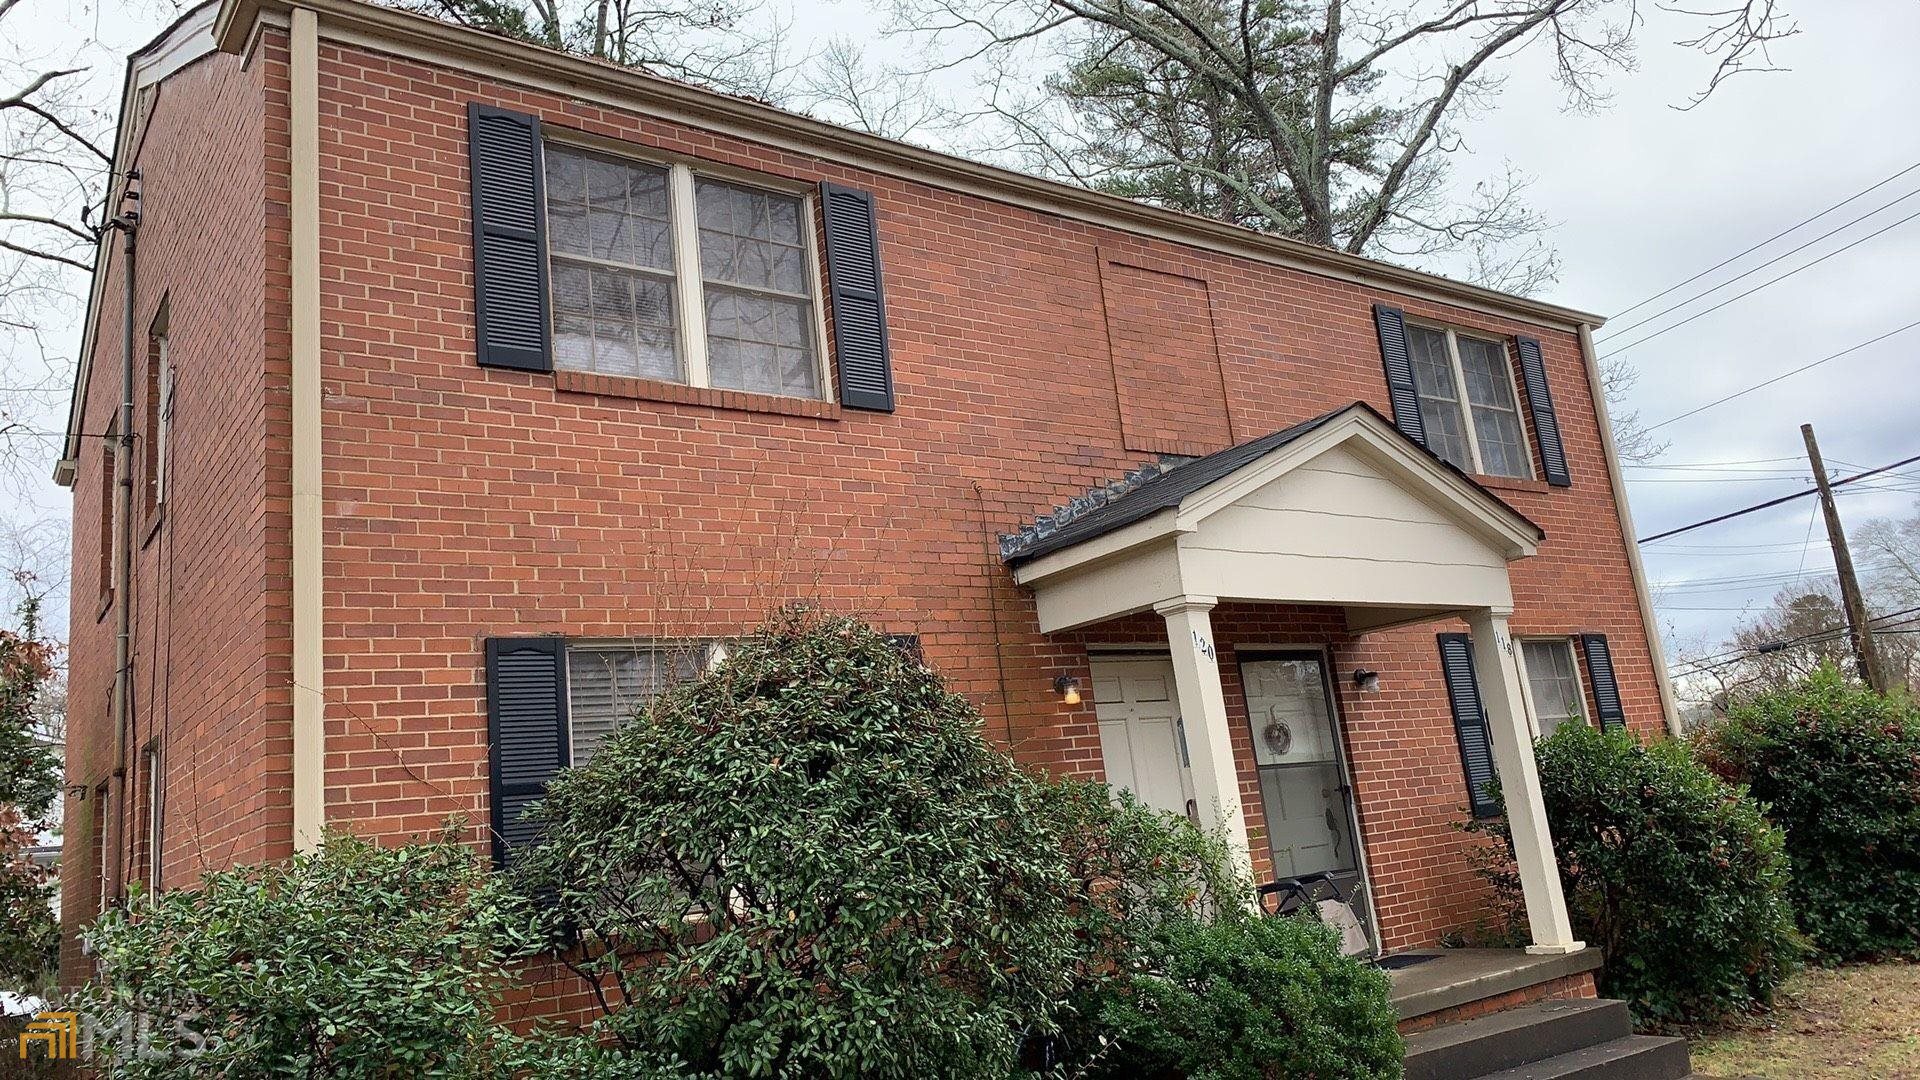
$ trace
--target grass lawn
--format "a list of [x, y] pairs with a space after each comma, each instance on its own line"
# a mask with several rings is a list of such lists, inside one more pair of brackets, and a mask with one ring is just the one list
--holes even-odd
[[1789, 981], [1774, 1012], [1767, 1016], [1743, 1019], [1697, 1035], [1691, 1044], [1694, 1072], [1707, 1077], [1815, 1078], [1832, 1077], [1920, 1078], [1920, 964], [1884, 963], [1829, 970], [1811, 969]]

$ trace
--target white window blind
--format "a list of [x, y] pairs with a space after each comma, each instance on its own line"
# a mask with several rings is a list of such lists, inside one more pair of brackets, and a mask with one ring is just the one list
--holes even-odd
[[567, 651], [568, 710], [572, 765], [585, 765], [617, 728], [673, 683], [694, 677], [705, 664], [708, 648], [698, 643], [676, 642], [570, 646]]

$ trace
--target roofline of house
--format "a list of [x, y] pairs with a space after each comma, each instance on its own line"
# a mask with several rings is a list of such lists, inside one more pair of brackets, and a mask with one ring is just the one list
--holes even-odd
[[[986, 164], [838, 126], [752, 100], [359, 0], [216, 0], [192, 9], [129, 58], [113, 167], [115, 175], [123, 171], [135, 125], [129, 121], [139, 88], [158, 83], [204, 53], [210, 12], [212, 46], [242, 56], [253, 47], [262, 24], [284, 25], [295, 6], [315, 11], [322, 37], [428, 62], [451, 63], [457, 70], [668, 119], [825, 160], [1134, 234], [1335, 279], [1388, 292], [1572, 332], [1606, 321], [1596, 314], [1510, 294]], [[113, 245], [103, 239], [96, 258], [63, 454], [53, 471], [56, 482], [69, 486], [73, 479], [104, 278]]]
[[220, 49], [240, 54], [250, 47], [262, 19], [282, 24], [294, 6], [316, 11], [321, 37], [367, 45], [421, 60], [459, 60], [459, 70], [670, 119], [839, 163], [1139, 234], [1570, 331], [1605, 322], [1602, 316], [1474, 285], [990, 165], [838, 126], [742, 97], [359, 0], [223, 0], [214, 32]]
[[[132, 143], [138, 124], [135, 115], [140, 89], [157, 84], [216, 48], [212, 33], [217, 5], [211, 0], [185, 12], [152, 40], [129, 55], [109, 175], [106, 207], [116, 205], [115, 191], [124, 190], [126, 165], [133, 153]], [[115, 231], [105, 230], [96, 246], [83, 328], [61, 457], [56, 461], [52, 479], [64, 487], [73, 483], [80, 446], [80, 427], [85, 407], [85, 390], [90, 377], [106, 274], [115, 248]]]

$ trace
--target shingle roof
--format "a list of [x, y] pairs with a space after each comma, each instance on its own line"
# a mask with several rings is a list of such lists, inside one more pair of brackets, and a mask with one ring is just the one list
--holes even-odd
[[[1151, 466], [1130, 476], [1128, 482], [1099, 489], [1014, 534], [1000, 537], [1001, 558], [1012, 567], [1084, 542], [1177, 506], [1188, 496], [1271, 453], [1356, 410], [1370, 413], [1392, 429], [1392, 423], [1365, 402], [1355, 402], [1251, 441], [1204, 456]], [[1518, 512], [1455, 467], [1420, 446], [1421, 451], [1472, 484], [1474, 488], [1524, 520]]]

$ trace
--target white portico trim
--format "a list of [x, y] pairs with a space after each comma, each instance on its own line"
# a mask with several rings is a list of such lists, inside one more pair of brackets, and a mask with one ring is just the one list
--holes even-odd
[[1584, 946], [1572, 936], [1541, 796], [1508, 618], [1514, 608], [1507, 564], [1538, 552], [1542, 530], [1489, 492], [1409, 440], [1373, 409], [1357, 404], [1245, 445], [1178, 466], [1037, 537], [1014, 538], [1005, 553], [1017, 581], [1033, 590], [1042, 632], [1060, 632], [1151, 609], [1165, 620], [1181, 716], [1185, 722], [1197, 807], [1246, 860], [1248, 842], [1210, 613], [1222, 600], [1339, 606], [1354, 634], [1450, 616], [1469, 624], [1480, 693], [1509, 818], [1536, 952], [1571, 952]]

